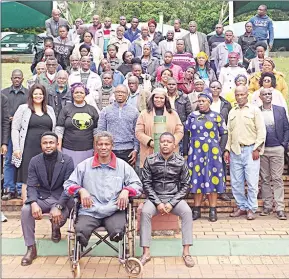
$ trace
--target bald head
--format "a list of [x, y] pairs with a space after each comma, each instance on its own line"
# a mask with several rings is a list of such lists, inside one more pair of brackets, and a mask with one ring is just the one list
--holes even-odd
[[240, 108], [241, 107], [242, 107], [248, 103], [248, 90], [247, 86], [241, 85], [240, 85], [235, 88], [235, 98]]
[[46, 59], [50, 57], [55, 57], [54, 50], [50, 48], [47, 48], [44, 52], [44, 54], [46, 58]]
[[115, 89], [115, 99], [117, 103], [121, 106], [125, 104], [127, 100], [128, 96], [128, 90], [126, 86], [122, 84], [118, 85], [117, 85]]
[[58, 22], [60, 17], [61, 12], [59, 12], [61, 11], [57, 9], [53, 9], [52, 12], [52, 17], [54, 21]]

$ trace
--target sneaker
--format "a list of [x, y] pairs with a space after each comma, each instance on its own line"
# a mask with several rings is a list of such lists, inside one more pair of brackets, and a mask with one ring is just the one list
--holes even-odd
[[3, 213], [2, 211], [1, 214], [1, 222], [7, 222], [8, 220], [4, 214]]
[[262, 212], [261, 211], [260, 216], [266, 216], [270, 215], [270, 214], [272, 211], [272, 209], [266, 208], [264, 208]]
[[15, 198], [15, 193], [10, 192], [6, 192], [2, 197], [3, 202], [4, 201], [7, 201]]

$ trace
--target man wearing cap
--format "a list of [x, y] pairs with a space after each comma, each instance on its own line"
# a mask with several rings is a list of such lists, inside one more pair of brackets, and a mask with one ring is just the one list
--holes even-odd
[[239, 62], [242, 63], [243, 61], [243, 55], [241, 46], [233, 41], [234, 36], [233, 31], [229, 30], [228, 29], [225, 33], [225, 40], [224, 42], [219, 44], [216, 49], [215, 64], [217, 71], [217, 75], [219, 75], [221, 68], [225, 66], [228, 62], [228, 56], [230, 52], [234, 52], [239, 54]]
[[[251, 220], [255, 219], [255, 213], [258, 207], [257, 197], [260, 166], [260, 155], [262, 155], [264, 151], [266, 133], [266, 129], [261, 111], [258, 107], [248, 103], [248, 90], [246, 86], [242, 85], [236, 87], [235, 92], [235, 97], [237, 102], [237, 106], [232, 108], [228, 117], [228, 139], [224, 154], [224, 159], [227, 164], [230, 163], [230, 171], [232, 192], [237, 204], [237, 210], [229, 215], [232, 217], [238, 217], [242, 215], [247, 215], [247, 219]], [[247, 182], [248, 188], [246, 198], [245, 191], [245, 181]]]

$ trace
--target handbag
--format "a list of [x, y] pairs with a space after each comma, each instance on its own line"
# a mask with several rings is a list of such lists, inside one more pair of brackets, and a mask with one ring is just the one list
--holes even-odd
[[22, 156], [19, 158], [17, 158], [13, 153], [12, 156], [11, 162], [14, 166], [15, 165], [16, 168], [19, 168], [21, 166], [22, 160]]

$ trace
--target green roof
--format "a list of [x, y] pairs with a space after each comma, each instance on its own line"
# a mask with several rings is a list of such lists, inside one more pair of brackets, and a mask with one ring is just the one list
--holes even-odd
[[18, 28], [41, 27], [45, 27], [45, 20], [51, 17], [52, 5], [52, 1], [16, 1], [10, 2], [12, 1], [2, 1], [1, 6], [1, 28]]

